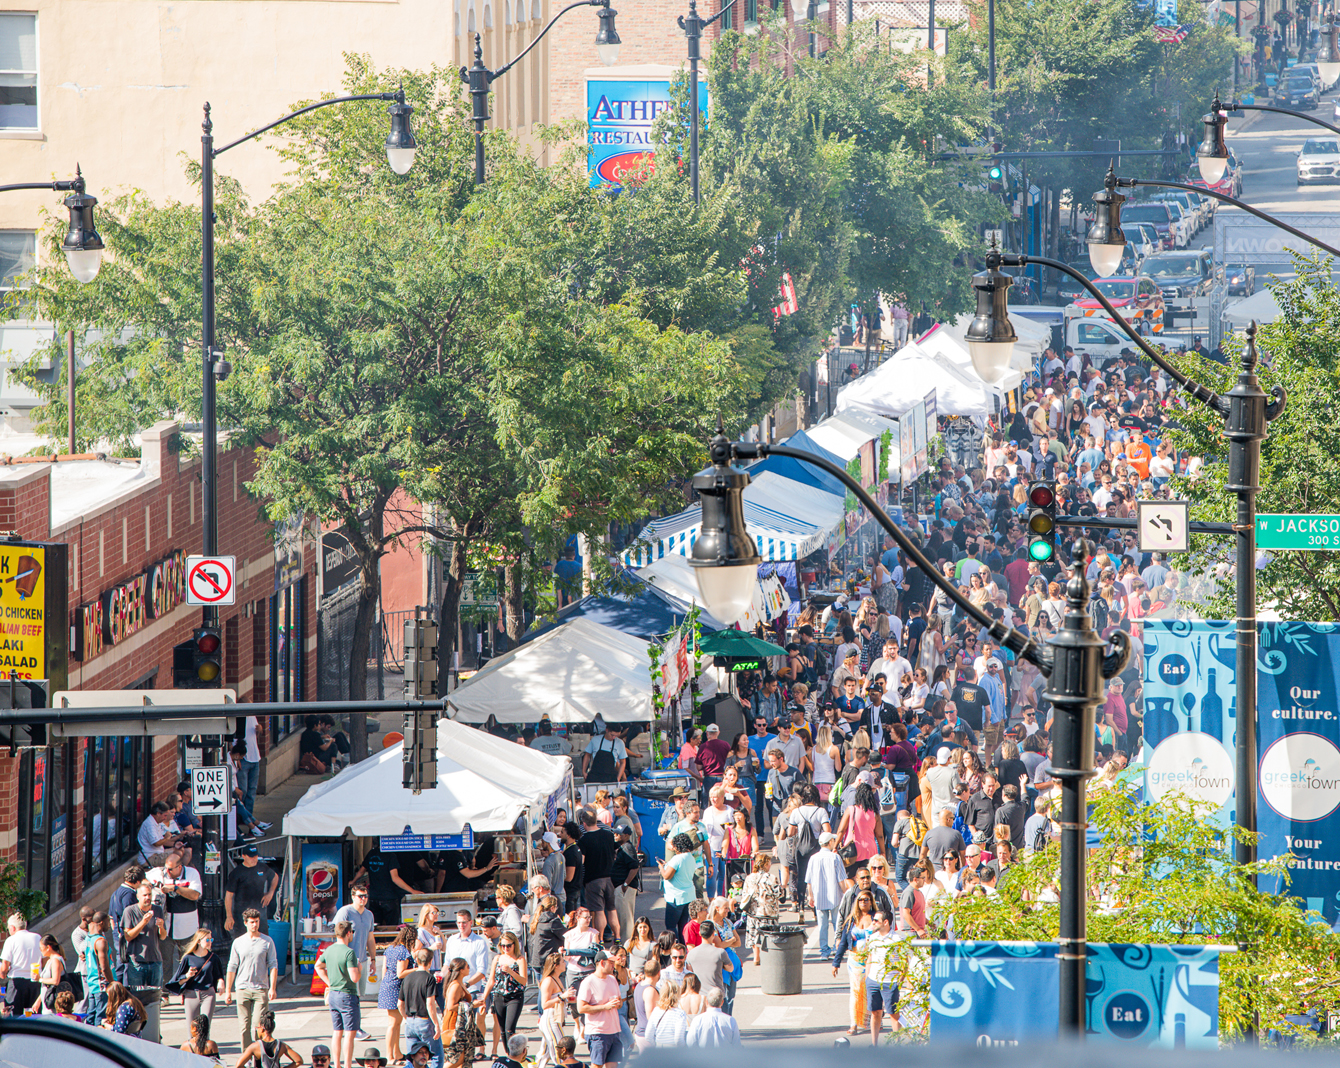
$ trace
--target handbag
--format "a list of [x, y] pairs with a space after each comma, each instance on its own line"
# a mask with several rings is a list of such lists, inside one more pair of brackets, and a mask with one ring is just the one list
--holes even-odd
[[846, 863], [850, 863], [856, 860], [858, 851], [856, 843], [852, 841], [841, 847], [838, 851], [838, 856]]

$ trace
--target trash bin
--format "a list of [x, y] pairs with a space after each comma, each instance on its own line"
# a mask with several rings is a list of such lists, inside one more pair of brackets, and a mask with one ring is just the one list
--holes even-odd
[[798, 994], [802, 992], [803, 978], [802, 970], [805, 941], [805, 929], [803, 925], [792, 924], [760, 926], [761, 955], [760, 987], [763, 994], [784, 995]]
[[138, 1037], [146, 1041], [157, 1043], [161, 1042], [160, 1024], [161, 990], [156, 987], [131, 987], [130, 992], [141, 1001], [145, 1009], [146, 1021]]
[[631, 782], [629, 791], [632, 810], [639, 820], [642, 830], [640, 849], [648, 857], [648, 864], [664, 860], [664, 841], [657, 832], [666, 805], [673, 803], [669, 797], [679, 782], [642, 781]]

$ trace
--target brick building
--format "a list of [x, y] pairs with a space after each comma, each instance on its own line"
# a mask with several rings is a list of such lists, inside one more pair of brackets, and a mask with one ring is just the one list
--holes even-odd
[[[170, 689], [173, 684], [173, 649], [201, 623], [201, 609], [185, 604], [185, 557], [202, 549], [199, 455], [181, 451], [178, 424], [168, 421], [143, 431], [140, 460], [64, 460], [0, 465], [0, 530], [15, 531], [24, 541], [63, 542], [67, 547], [70, 648], [69, 689]], [[184, 769], [184, 738], [99, 737], [72, 739], [44, 749], [0, 750], [0, 859], [23, 864], [25, 885], [49, 893], [47, 929], [67, 929], [80, 902], [104, 903], [136, 851], [136, 833], [151, 804], [170, 793]], [[224, 641], [223, 684], [237, 692], [239, 702], [307, 699], [314, 691], [316, 675], [315, 598], [317, 554], [310, 525], [300, 524], [280, 535], [245, 488], [256, 464], [252, 450], [223, 448], [219, 460], [219, 541], [222, 553], [237, 557], [236, 605], [219, 608]], [[260, 718], [261, 791], [294, 773], [299, 727], [295, 716]]]

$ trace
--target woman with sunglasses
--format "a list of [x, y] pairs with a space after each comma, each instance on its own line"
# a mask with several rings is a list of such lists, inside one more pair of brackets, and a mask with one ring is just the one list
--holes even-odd
[[865, 985], [865, 940], [875, 930], [873, 894], [867, 889], [857, 893], [847, 924], [841, 930], [832, 964], [832, 976], [836, 977], [844, 956], [848, 957], [850, 1035], [858, 1035], [864, 1032], [867, 1024], [867, 1003]]
[[559, 1063], [558, 1044], [563, 1037], [563, 1021], [565, 1007], [569, 999], [562, 982], [565, 961], [562, 951], [551, 952], [544, 960], [539, 985], [539, 1003], [541, 1012], [538, 1027], [541, 1039], [541, 1047], [536, 1059], [536, 1068], [554, 1068]]
[[483, 996], [483, 1003], [488, 1006], [493, 1018], [491, 1057], [496, 1058], [500, 1037], [504, 1051], [515, 1032], [523, 1007], [528, 973], [525, 956], [517, 936], [509, 931], [500, 936], [498, 954], [493, 958]]

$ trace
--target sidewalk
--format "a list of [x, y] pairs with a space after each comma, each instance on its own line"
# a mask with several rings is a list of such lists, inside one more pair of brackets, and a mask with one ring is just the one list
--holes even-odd
[[[818, 961], [817, 928], [812, 924], [808, 928], [802, 994], [793, 996], [766, 996], [759, 987], [759, 970], [752, 964], [752, 951], [741, 955], [746, 967], [737, 990], [734, 1012], [745, 1041], [778, 1041], [813, 1046], [831, 1046], [834, 1039], [845, 1034], [848, 1024], [848, 983], [845, 965], [834, 979], [830, 965]], [[292, 1044], [309, 1063], [312, 1045], [331, 1042], [330, 1016], [320, 997], [309, 994], [310, 976], [299, 976], [303, 983], [295, 986], [281, 976], [278, 1000], [270, 1006], [277, 1016], [277, 1036]], [[218, 998], [211, 1033], [228, 1065], [240, 1055], [240, 1028], [235, 1004], [227, 1006]], [[363, 1002], [363, 1027], [372, 1037], [370, 1042], [356, 1042], [355, 1055], [368, 1045], [376, 1045], [387, 1056], [386, 1032], [389, 1020], [385, 1011], [378, 1009], [371, 994]], [[164, 1044], [179, 1046], [189, 1039], [179, 998], [171, 998], [172, 1004], [161, 1006], [161, 1028]], [[654, 928], [660, 931], [664, 905], [658, 880], [647, 874], [643, 881], [656, 887], [639, 895], [636, 915], [651, 916]], [[533, 987], [518, 1030], [532, 1039], [532, 1051], [539, 1039]], [[869, 1041], [867, 1037], [850, 1039], [857, 1046]], [[486, 1034], [486, 1054], [491, 1050], [491, 1038]], [[585, 1056], [585, 1048], [579, 1044], [579, 1057]], [[570, 1023], [564, 1033], [571, 1034]]]

